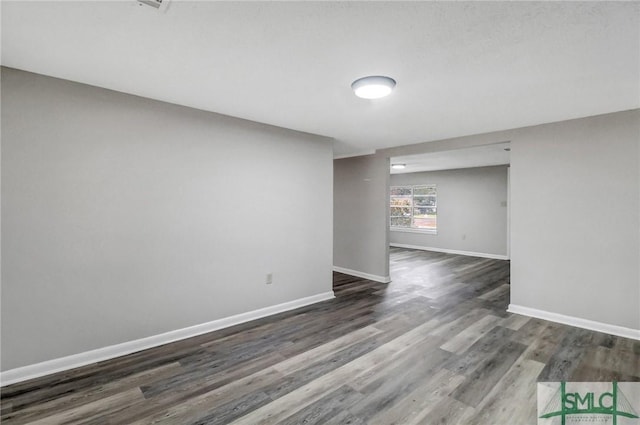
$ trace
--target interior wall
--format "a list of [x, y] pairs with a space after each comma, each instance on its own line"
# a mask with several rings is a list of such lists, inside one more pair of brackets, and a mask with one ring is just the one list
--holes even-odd
[[334, 160], [334, 266], [361, 273], [372, 275], [381, 280], [386, 280], [389, 276], [388, 204], [389, 178], [389, 159], [383, 156], [368, 155]]
[[507, 256], [507, 165], [501, 166], [482, 167], [425, 172], [391, 174], [390, 186], [433, 184], [437, 185], [437, 234], [420, 233], [390, 230], [390, 243], [427, 248], [434, 248], [503, 256]]
[[640, 275], [638, 267], [640, 254], [640, 111], [636, 110], [534, 127], [523, 130], [511, 144], [511, 241], [512, 271], [511, 300], [513, 304], [640, 330]]
[[[332, 291], [332, 140], [6, 68], [2, 68], [2, 371], [211, 321], [215, 319]], [[266, 273], [273, 273], [273, 284], [265, 285]]]

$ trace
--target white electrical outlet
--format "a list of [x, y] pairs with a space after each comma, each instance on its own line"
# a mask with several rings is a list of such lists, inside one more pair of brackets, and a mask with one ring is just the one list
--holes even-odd
[[266, 276], [265, 284], [272, 284], [273, 282], [273, 275], [272, 273], [268, 273]]

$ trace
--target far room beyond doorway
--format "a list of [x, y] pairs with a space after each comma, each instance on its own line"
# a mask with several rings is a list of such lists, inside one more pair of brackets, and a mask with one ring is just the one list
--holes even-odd
[[390, 195], [389, 208], [390, 246], [499, 259], [509, 259], [509, 142], [471, 148], [409, 156], [391, 158]]

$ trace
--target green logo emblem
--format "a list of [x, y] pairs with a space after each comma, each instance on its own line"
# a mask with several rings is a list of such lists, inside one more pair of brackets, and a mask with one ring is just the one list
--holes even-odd
[[627, 397], [620, 389], [618, 383], [614, 381], [610, 387], [603, 388], [603, 383], [571, 383], [572, 391], [567, 390], [567, 382], [561, 382], [558, 388], [539, 412], [539, 419], [559, 419], [561, 425], [566, 425], [568, 420], [572, 423], [609, 423], [617, 425], [619, 418], [639, 419], [638, 414]]

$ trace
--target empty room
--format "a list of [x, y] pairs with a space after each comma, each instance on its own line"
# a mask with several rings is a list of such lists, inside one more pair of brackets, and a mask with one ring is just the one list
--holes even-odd
[[420, 424], [473, 425], [640, 424], [640, 2], [201, 1], [179, 0], [39, 1], [1, 0], [1, 154], [0, 421], [4, 424]]

